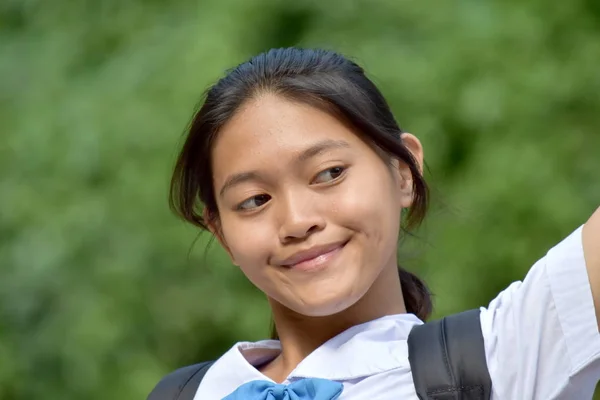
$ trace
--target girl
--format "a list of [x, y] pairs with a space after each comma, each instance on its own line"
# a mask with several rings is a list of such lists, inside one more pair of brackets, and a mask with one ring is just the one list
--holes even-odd
[[[401, 228], [414, 228], [424, 217], [428, 201], [427, 186], [422, 176], [423, 150], [417, 137], [400, 130], [383, 96], [358, 65], [331, 51], [289, 48], [268, 51], [233, 69], [208, 91], [205, 102], [194, 117], [172, 180], [172, 206], [189, 222], [211, 231], [249, 280], [267, 295], [279, 340], [236, 344], [210, 367], [195, 392], [195, 400], [220, 399], [417, 399], [408, 358], [407, 338], [412, 328], [425, 322], [431, 311], [431, 298], [422, 280], [397, 266], [397, 244]], [[600, 307], [600, 210], [532, 267], [524, 281], [513, 283], [479, 313], [487, 364], [492, 383], [492, 399], [590, 399], [600, 375], [600, 340], [597, 311]]]

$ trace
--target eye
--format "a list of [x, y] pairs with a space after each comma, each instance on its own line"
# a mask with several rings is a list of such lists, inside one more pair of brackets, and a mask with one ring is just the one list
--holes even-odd
[[313, 183], [324, 183], [336, 180], [345, 172], [346, 168], [339, 166], [329, 168], [321, 172], [313, 179]]
[[267, 203], [271, 198], [268, 194], [262, 194], [261, 195], [257, 195], [249, 198], [244, 201], [237, 206], [236, 209], [242, 211], [246, 211], [254, 209], [259, 207]]

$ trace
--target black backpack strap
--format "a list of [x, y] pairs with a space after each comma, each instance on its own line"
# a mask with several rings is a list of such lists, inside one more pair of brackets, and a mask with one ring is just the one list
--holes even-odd
[[490, 400], [492, 384], [487, 365], [483, 337], [480, 322], [480, 311], [476, 309], [449, 316], [440, 320], [413, 327], [409, 335], [408, 342], [409, 359], [415, 386], [419, 400]]
[[215, 362], [209, 361], [181, 368], [173, 372], [161, 379], [161, 380], [152, 391], [147, 398], [147, 400], [193, 400], [196, 392], [202, 379], [210, 367]]

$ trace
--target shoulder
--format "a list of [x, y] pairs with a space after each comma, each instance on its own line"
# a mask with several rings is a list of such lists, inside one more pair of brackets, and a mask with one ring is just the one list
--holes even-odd
[[600, 336], [595, 316], [594, 303], [583, 252], [581, 226], [534, 264], [522, 282], [515, 282], [497, 296], [481, 314], [481, 322], [485, 345], [487, 362], [495, 391], [499, 398], [528, 398], [532, 399], [565, 398], [590, 398], [600, 373]]
[[213, 361], [208, 361], [180, 368], [163, 377], [148, 396], [146, 400], [163, 400], [192, 399], [200, 382], [207, 371], [213, 363]]

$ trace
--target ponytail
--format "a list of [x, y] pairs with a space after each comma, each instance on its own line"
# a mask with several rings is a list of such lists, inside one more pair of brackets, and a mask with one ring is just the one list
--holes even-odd
[[432, 312], [433, 306], [431, 294], [424, 281], [422, 280], [414, 274], [400, 267], [398, 268], [399, 275], [407, 314], [408, 313], [412, 313], [425, 322], [430, 316]]

